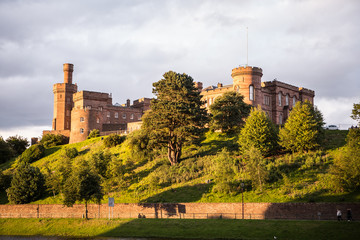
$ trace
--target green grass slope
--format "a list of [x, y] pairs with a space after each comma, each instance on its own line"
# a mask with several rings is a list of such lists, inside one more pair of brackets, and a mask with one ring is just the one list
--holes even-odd
[[[170, 166], [166, 157], [166, 152], [159, 151], [155, 154], [147, 155], [131, 150], [127, 141], [120, 145], [110, 148], [105, 148], [101, 138], [90, 139], [79, 143], [53, 147], [46, 150], [46, 156], [32, 164], [39, 167], [42, 172], [56, 172], [64, 163], [64, 156], [65, 148], [73, 147], [77, 149], [79, 154], [76, 158], [71, 160], [74, 165], [79, 160], [91, 161], [92, 157], [100, 152], [112, 158], [107, 165], [107, 172], [112, 174], [110, 178], [104, 178], [105, 202], [108, 196], [114, 197], [117, 203], [154, 202], [241, 202], [240, 182], [245, 182], [244, 202], [360, 202], [360, 192], [342, 193], [336, 193], [332, 191], [331, 179], [328, 173], [334, 156], [345, 143], [346, 131], [335, 130], [337, 131], [326, 131], [326, 139], [321, 150], [306, 153], [284, 154], [266, 159], [266, 167], [269, 176], [267, 181], [261, 190], [253, 188], [248, 179], [248, 175], [238, 167], [240, 157], [237, 152], [237, 136], [230, 137], [219, 133], [208, 133], [199, 146], [192, 145], [184, 148], [181, 163], [176, 166]], [[228, 159], [235, 162], [236, 173], [231, 183], [219, 183], [214, 180], [214, 176], [223, 168], [217, 165], [218, 158], [225, 152]], [[47, 196], [35, 202], [37, 204], [63, 203], [61, 193], [54, 194], [49, 192]], [[14, 160], [0, 165], [4, 172], [11, 171], [16, 165]], [[0, 197], [0, 203], [7, 203], [6, 192], [1, 192]]]

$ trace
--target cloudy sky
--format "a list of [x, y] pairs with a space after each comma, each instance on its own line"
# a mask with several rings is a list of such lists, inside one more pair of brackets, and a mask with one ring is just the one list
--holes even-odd
[[41, 136], [42, 130], [51, 128], [53, 113], [53, 84], [63, 81], [62, 63], [74, 63], [73, 82], [77, 83], [79, 89], [112, 93], [114, 103], [124, 103], [128, 98], [132, 100], [143, 97], [152, 97], [152, 83], [161, 79], [163, 73], [170, 70], [187, 73], [206, 87], [217, 83], [232, 84], [231, 70], [246, 63], [246, 27], [249, 35], [248, 64], [263, 68], [263, 81], [270, 81], [276, 78], [280, 81], [315, 90], [315, 103], [322, 112], [327, 123], [348, 127], [355, 123], [350, 117], [352, 104], [360, 102], [360, 0], [246, 0], [221, 1], [199, 0], [142, 0], [93, 0], [63, 1], [39, 0], [0, 0], [0, 133], [4, 138], [17, 134], [27, 137]]

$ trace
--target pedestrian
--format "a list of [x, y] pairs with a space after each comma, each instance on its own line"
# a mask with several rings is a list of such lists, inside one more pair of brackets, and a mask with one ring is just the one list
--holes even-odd
[[347, 219], [348, 221], [352, 221], [353, 220], [352, 217], [352, 213], [351, 208], [348, 208], [347, 211]]
[[340, 210], [338, 208], [337, 210], [337, 217], [338, 221], [341, 221], [342, 219], [342, 214]]

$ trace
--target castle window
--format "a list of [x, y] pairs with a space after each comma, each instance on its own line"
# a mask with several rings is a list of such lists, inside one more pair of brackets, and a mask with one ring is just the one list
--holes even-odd
[[66, 110], [66, 116], [70, 116], [70, 110]]
[[59, 96], [60, 100], [62, 98], [62, 94], [60, 94]]
[[97, 123], [100, 123], [100, 119], [98, 117], [96, 120]]
[[213, 99], [209, 98], [209, 107], [212, 103], [212, 100]]
[[295, 106], [296, 102], [296, 97], [294, 95], [293, 100], [293, 108]]
[[107, 116], [109, 119], [110, 116], [110, 112], [107, 112]]
[[252, 100], [253, 102], [254, 98], [254, 89], [253, 85], [250, 85], [249, 88], [249, 100]]
[[115, 118], [118, 118], [118, 112], [115, 112]]
[[99, 110], [102, 111], [103, 109], [102, 105], [101, 107], [100, 105]]
[[134, 114], [131, 114], [130, 119], [134, 119]]
[[85, 107], [89, 110], [91, 109], [91, 106], [89, 105]]
[[84, 117], [80, 117], [80, 122], [84, 122]]
[[289, 104], [289, 95], [287, 93], [286, 98], [286, 106], [290, 105]]
[[123, 114], [122, 118], [125, 119], [126, 119], [126, 113], [123, 113]]
[[282, 105], [281, 100], [281, 92], [279, 92], [278, 95], [279, 106], [281, 106]]
[[141, 114], [138, 115], [138, 120], [141, 120]]
[[279, 123], [280, 125], [283, 124], [283, 117], [281, 112], [279, 115]]
[[80, 128], [80, 133], [83, 134], [84, 133], [84, 129], [82, 128]]
[[270, 96], [265, 95], [264, 98], [264, 105], [268, 105], [269, 107], [270, 103]]

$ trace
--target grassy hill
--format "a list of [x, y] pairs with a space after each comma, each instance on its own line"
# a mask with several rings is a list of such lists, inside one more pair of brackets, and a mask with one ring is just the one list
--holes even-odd
[[[268, 175], [267, 181], [261, 190], [253, 188], [249, 179], [248, 173], [241, 168], [242, 160], [237, 151], [237, 136], [230, 137], [219, 133], [208, 133], [199, 146], [193, 145], [185, 147], [181, 163], [176, 166], [170, 166], [165, 151], [157, 150], [146, 154], [132, 149], [128, 141], [111, 148], [105, 148], [101, 138], [90, 139], [79, 143], [53, 147], [46, 150], [46, 156], [32, 164], [39, 167], [42, 172], [47, 174], [51, 173], [56, 174], [63, 168], [69, 167], [80, 161], [88, 161], [90, 165], [96, 160], [106, 161], [106, 175], [112, 177], [103, 177], [103, 183], [105, 192], [104, 203], [108, 196], [114, 197], [117, 203], [152, 202], [241, 202], [241, 182], [245, 184], [244, 198], [246, 202], [323, 202], [332, 201], [360, 202], [360, 192], [344, 193], [333, 193], [329, 169], [335, 155], [344, 144], [347, 131], [338, 130], [334, 131], [327, 130], [325, 141], [321, 149], [313, 152], [292, 154], [286, 153], [266, 159], [266, 167]], [[33, 203], [41, 204], [62, 203], [61, 193], [49, 192], [47, 196]], [[218, 175], [226, 177], [225, 166], [221, 164], [223, 159], [231, 163], [235, 173], [231, 181], [220, 181]], [[76, 148], [80, 154], [75, 158], [68, 161], [64, 156], [65, 149], [72, 147]], [[0, 166], [5, 173], [11, 170], [16, 166], [14, 159]], [[0, 203], [7, 203], [6, 195], [4, 191], [0, 195]]]

